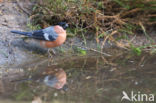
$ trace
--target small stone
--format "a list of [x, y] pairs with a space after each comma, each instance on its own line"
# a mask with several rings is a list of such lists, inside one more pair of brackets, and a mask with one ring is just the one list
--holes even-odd
[[58, 95], [58, 93], [54, 93], [54, 96], [57, 97]]
[[86, 79], [90, 79], [91, 77], [92, 76], [87, 76]]
[[138, 82], [136, 80], [135, 85], [138, 85]]

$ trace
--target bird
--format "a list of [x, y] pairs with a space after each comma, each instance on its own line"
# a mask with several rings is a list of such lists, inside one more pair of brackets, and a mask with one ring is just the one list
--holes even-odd
[[13, 82], [22, 82], [31, 81], [37, 83], [41, 83], [49, 87], [51, 87], [59, 90], [60, 89], [66, 90], [67, 88], [67, 83], [66, 85], [67, 80], [67, 76], [65, 71], [61, 68], [52, 68], [48, 67], [50, 68], [46, 68], [43, 72], [35, 74], [30, 77], [22, 79], [14, 80], [10, 81]]
[[44, 84], [45, 84], [50, 87], [54, 87], [55, 89], [59, 89], [63, 88], [63, 90], [65, 86], [66, 88], [66, 85], [65, 85], [67, 81], [66, 78], [67, 80], [67, 76], [65, 71], [61, 68], [52, 68], [54, 69], [48, 68], [50, 69], [46, 69], [42, 74], [43, 75], [45, 75], [44, 80], [43, 79]]
[[58, 25], [52, 26], [42, 29], [29, 32], [25, 32], [14, 30], [11, 31], [11, 33], [13, 33], [27, 36], [28, 37], [36, 39], [40, 41], [40, 46], [47, 48], [52, 48], [57, 47], [63, 44], [66, 40], [66, 35], [67, 37], [66, 30], [69, 26], [66, 22], [59, 22]]

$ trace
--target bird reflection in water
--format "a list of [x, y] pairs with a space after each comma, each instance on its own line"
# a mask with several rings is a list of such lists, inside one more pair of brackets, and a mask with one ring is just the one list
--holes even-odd
[[61, 68], [48, 68], [46, 69], [42, 72], [36, 74], [29, 78], [17, 80], [13, 80], [12, 82], [23, 82], [30, 81], [38, 83], [41, 83], [49, 87], [51, 87], [57, 89], [62, 89], [66, 91], [68, 89], [67, 84], [66, 85], [67, 79], [66, 72]]
[[52, 87], [56, 89], [61, 89], [61, 88], [65, 89], [67, 87], [66, 83], [67, 79], [66, 81], [67, 77], [66, 74], [64, 70], [60, 68], [61, 69], [56, 68], [58, 69], [50, 69], [52, 70], [48, 69], [44, 72], [43, 73], [44, 76], [45, 74], [44, 78], [43, 83], [44, 81], [44, 84], [50, 87]]

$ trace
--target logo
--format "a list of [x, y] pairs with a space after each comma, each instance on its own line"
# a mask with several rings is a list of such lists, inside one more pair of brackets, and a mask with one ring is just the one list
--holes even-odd
[[139, 102], [148, 101], [152, 101], [150, 102], [154, 101], [154, 99], [155, 95], [153, 94], [144, 94], [139, 91], [136, 93], [133, 91], [132, 90], [129, 96], [125, 91], [122, 91], [123, 97], [122, 95], [121, 101], [125, 100], [129, 101], [133, 101], [131, 102], [135, 101], [133, 102], [139, 101], [137, 102], [141, 101]]

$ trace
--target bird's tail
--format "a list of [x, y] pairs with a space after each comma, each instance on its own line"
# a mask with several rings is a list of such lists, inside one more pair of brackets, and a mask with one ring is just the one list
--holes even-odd
[[25, 79], [13, 80], [10, 82], [23, 82], [32, 80], [32, 78], [27, 78]]
[[32, 33], [30, 32], [24, 32], [13, 30], [12, 29], [11, 33], [14, 33], [27, 36], [32, 36]]

